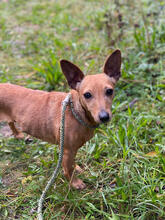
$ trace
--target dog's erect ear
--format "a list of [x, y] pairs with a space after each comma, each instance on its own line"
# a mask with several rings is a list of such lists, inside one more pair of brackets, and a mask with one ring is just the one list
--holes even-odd
[[66, 60], [61, 60], [60, 62], [61, 68], [67, 80], [68, 84], [72, 89], [76, 89], [77, 84], [81, 82], [84, 77], [84, 74], [83, 73], [77, 66], [70, 62]]
[[117, 81], [118, 81], [121, 75], [121, 70], [120, 72], [121, 64], [121, 54], [120, 50], [115, 50], [106, 60], [103, 68], [103, 72], [107, 74], [110, 77], [114, 78], [116, 82]]

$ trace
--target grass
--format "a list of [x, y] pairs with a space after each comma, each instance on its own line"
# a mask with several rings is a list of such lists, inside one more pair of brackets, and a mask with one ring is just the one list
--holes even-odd
[[[89, 74], [101, 71], [105, 57], [117, 48], [121, 49], [123, 58], [122, 77], [116, 88], [116, 94], [113, 104], [113, 121], [107, 126], [101, 126], [96, 132], [95, 137], [79, 150], [76, 161], [84, 168], [84, 173], [80, 175], [87, 185], [86, 189], [80, 192], [69, 188], [68, 184], [61, 172], [56, 182], [56, 188], [52, 187], [47, 196], [44, 206], [44, 219], [116, 219], [163, 220], [165, 216], [165, 111], [164, 107], [165, 99], [165, 48], [164, 1], [153, 1], [149, 0], [133, 1], [107, 1], [87, 0], [35, 1], [13, 0], [9, 1], [1, 1], [0, 8], [0, 82], [10, 82], [36, 89], [55, 89], [61, 91], [66, 90], [66, 83], [60, 69], [55, 67], [60, 59], [68, 59], [79, 65], [84, 72]], [[15, 140], [12, 136], [6, 137], [0, 135], [0, 219], [36, 219], [37, 202], [45, 185], [52, 173], [57, 162], [58, 150], [55, 146], [35, 139], [32, 143], [26, 145], [24, 141]], [[138, 99], [131, 109], [128, 105], [134, 99]], [[52, 77], [57, 70], [57, 78]], [[5, 126], [1, 124], [1, 133]]]

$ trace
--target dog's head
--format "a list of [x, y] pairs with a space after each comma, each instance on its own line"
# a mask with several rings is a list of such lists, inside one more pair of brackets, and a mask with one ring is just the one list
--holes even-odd
[[103, 69], [103, 73], [99, 74], [91, 75], [84, 76], [83, 72], [74, 64], [66, 60], [61, 60], [60, 62], [62, 70], [67, 80], [70, 87], [78, 92], [79, 96], [80, 102], [82, 106], [90, 117], [97, 123], [106, 123], [111, 119], [112, 115], [111, 110], [112, 102], [114, 94], [114, 88], [116, 83], [119, 79], [121, 75], [121, 70], [120, 72], [121, 64], [121, 54], [120, 50], [115, 50], [106, 60]]

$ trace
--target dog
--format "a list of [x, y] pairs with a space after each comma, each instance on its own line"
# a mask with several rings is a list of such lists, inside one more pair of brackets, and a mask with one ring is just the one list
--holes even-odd
[[[72, 187], [79, 189], [84, 189], [86, 186], [84, 182], [73, 174], [76, 166], [79, 172], [81, 168], [75, 165], [75, 157], [78, 150], [83, 144], [93, 137], [95, 128], [100, 124], [109, 122], [112, 117], [111, 108], [114, 95], [114, 88], [121, 75], [121, 54], [120, 50], [116, 50], [107, 58], [103, 67], [103, 73], [99, 74], [85, 76], [81, 70], [74, 64], [66, 60], [61, 60], [60, 63], [63, 74], [64, 74], [71, 89], [70, 92], [72, 99], [73, 106], [75, 111], [88, 126], [84, 126], [76, 119], [71, 111], [70, 106], [67, 106], [65, 114], [65, 126], [64, 149], [63, 159], [62, 163], [65, 177], [70, 181]], [[24, 136], [23, 132], [40, 139], [55, 144], [59, 144], [60, 138], [60, 127], [62, 103], [68, 94], [64, 92], [49, 92], [30, 89], [7, 83], [0, 83], [0, 121], [6, 121], [9, 125], [13, 133], [16, 138], [23, 138]], [[17, 125], [19, 125], [20, 130]]]

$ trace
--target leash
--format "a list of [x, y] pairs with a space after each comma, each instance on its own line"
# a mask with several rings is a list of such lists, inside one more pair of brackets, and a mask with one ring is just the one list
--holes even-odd
[[65, 112], [66, 108], [69, 103], [71, 95], [70, 93], [69, 93], [62, 103], [62, 112], [60, 128], [60, 150], [58, 162], [56, 167], [53, 173], [51, 178], [48, 182], [38, 202], [38, 208], [37, 212], [38, 216], [38, 220], [43, 220], [42, 209], [45, 196], [48, 190], [53, 183], [56, 178], [61, 166], [62, 161], [63, 157], [64, 138], [64, 133], [65, 117]]
[[63, 157], [64, 142], [65, 128], [64, 130], [65, 124], [65, 114], [66, 108], [69, 104], [70, 102], [70, 105], [72, 113], [79, 123], [88, 128], [92, 128], [93, 129], [98, 127], [98, 125], [92, 126], [88, 124], [75, 112], [74, 107], [71, 96], [70, 92], [66, 97], [62, 103], [62, 111], [60, 127], [60, 150], [58, 162], [56, 167], [51, 177], [42, 193], [40, 198], [38, 202], [38, 208], [37, 210], [38, 220], [43, 220], [42, 210], [43, 206], [43, 201], [44, 203], [45, 196], [47, 192], [55, 180], [57, 176], [60, 169]]

